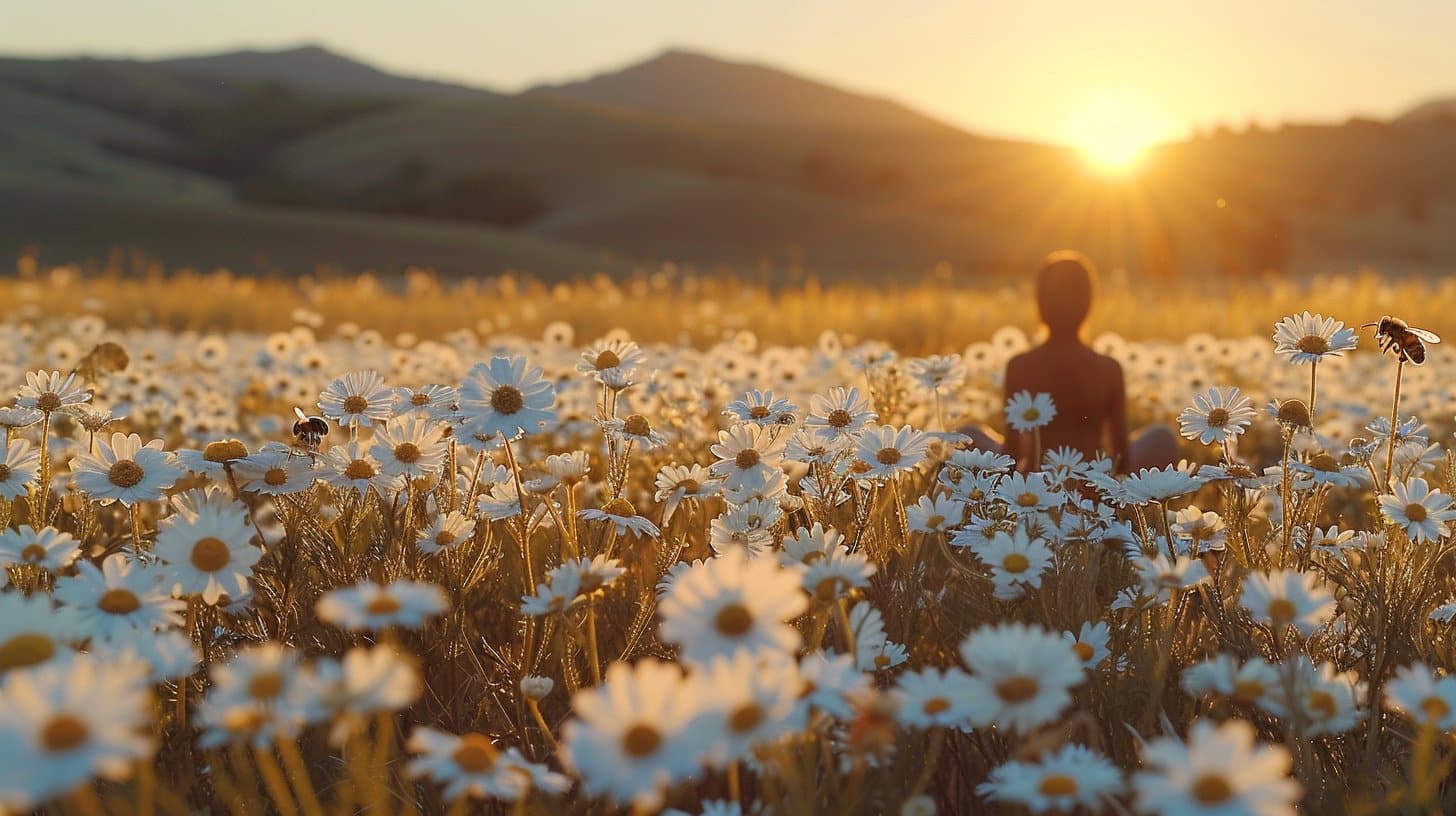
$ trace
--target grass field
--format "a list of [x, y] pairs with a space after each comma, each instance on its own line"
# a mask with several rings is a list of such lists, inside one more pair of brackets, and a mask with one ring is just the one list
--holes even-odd
[[[1456, 355], [1433, 343], [1419, 367], [1378, 352], [1366, 323], [1389, 313], [1447, 335], [1456, 281], [1357, 274], [1318, 280], [1145, 285], [1105, 275], [1087, 339], [1123, 366], [1132, 421], [1178, 429], [1185, 463], [1121, 476], [1110, 461], [1052, 450], [1029, 473], [968, 444], [964, 424], [1018, 425], [1035, 441], [1054, 414], [1002, 393], [1005, 361], [1036, 341], [1029, 286], [978, 287], [944, 277], [834, 286], [776, 271], [773, 285], [662, 268], [622, 278], [546, 284], [524, 276], [277, 279], [125, 268], [94, 273], [24, 263], [0, 284], [0, 566], [0, 809], [84, 814], [235, 813], [823, 814], [1038, 813], [1441, 813], [1455, 809], [1456, 699], [1451, 435]], [[1295, 317], [1307, 309], [1335, 316], [1344, 327]]]

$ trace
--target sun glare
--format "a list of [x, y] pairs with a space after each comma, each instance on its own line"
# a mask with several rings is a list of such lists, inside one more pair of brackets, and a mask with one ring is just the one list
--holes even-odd
[[1123, 88], [1108, 88], [1091, 94], [1071, 112], [1068, 123], [1067, 141], [1080, 150], [1090, 166], [1099, 171], [1110, 174], [1124, 174], [1133, 170], [1148, 148], [1165, 137], [1165, 120], [1137, 94]]

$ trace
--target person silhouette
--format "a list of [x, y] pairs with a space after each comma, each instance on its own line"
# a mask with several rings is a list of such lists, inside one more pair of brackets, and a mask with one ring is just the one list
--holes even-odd
[[1081, 331], [1092, 306], [1096, 273], [1089, 258], [1077, 251], [1059, 251], [1048, 256], [1036, 276], [1035, 293], [1039, 313], [1047, 331], [1045, 342], [1009, 360], [1003, 383], [1006, 398], [1023, 391], [1049, 394], [1057, 411], [1051, 422], [1040, 429], [1038, 451], [1036, 435], [1020, 432], [1008, 425], [1004, 439], [998, 439], [992, 430], [976, 427], [967, 430], [974, 447], [1013, 456], [1019, 471], [1038, 470], [1044, 452], [1063, 447], [1073, 448], [1089, 458], [1102, 451], [1112, 457], [1117, 474], [1172, 464], [1178, 455], [1177, 435], [1167, 426], [1153, 425], [1129, 436], [1126, 413], [1126, 394], [1122, 366], [1113, 358], [1096, 352], [1081, 340]]

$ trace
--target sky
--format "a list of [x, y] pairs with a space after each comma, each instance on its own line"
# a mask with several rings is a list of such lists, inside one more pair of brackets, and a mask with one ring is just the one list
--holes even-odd
[[1217, 2], [1107, 2], [868, 0], [408, 0], [211, 0], [0, 0], [0, 53], [11, 55], [163, 56], [247, 47], [266, 48], [317, 42], [394, 72], [460, 81], [510, 92], [541, 82], [574, 79], [634, 63], [667, 47], [687, 47], [727, 58], [766, 63], [857, 91], [885, 95], [974, 132], [1072, 145], [1108, 119], [1133, 121], [1148, 141], [1172, 140], [1217, 124], [1341, 121], [1351, 115], [1390, 116], [1430, 97], [1456, 94], [1456, 51], [1448, 40], [1456, 25], [1456, 3], [1445, 0], [1221, 0]]

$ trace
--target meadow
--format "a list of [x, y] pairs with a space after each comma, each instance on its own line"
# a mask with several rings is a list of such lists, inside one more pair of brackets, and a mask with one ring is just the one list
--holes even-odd
[[1452, 536], [1454, 352], [1431, 343], [1420, 366], [1379, 350], [1367, 323], [1389, 313], [1444, 334], [1456, 281], [1365, 273], [1331, 278], [1147, 284], [1105, 277], [1087, 338], [1124, 366], [1133, 425], [1164, 423], [1180, 431], [1182, 463], [1120, 476], [1111, 462], [1053, 449], [1032, 473], [969, 445], [967, 424], [1041, 428], [1056, 408], [1001, 389], [1006, 360], [1036, 342], [1028, 285], [972, 285], [935, 272], [912, 280], [826, 286], [803, 274], [777, 286], [666, 267], [614, 281], [317, 276], [294, 280], [155, 270], [93, 273], [25, 264], [0, 284], [0, 428], [0, 565], [0, 811], [78, 813], [661, 813], [1443, 813], [1456, 807], [1446, 779], [1456, 764]]

